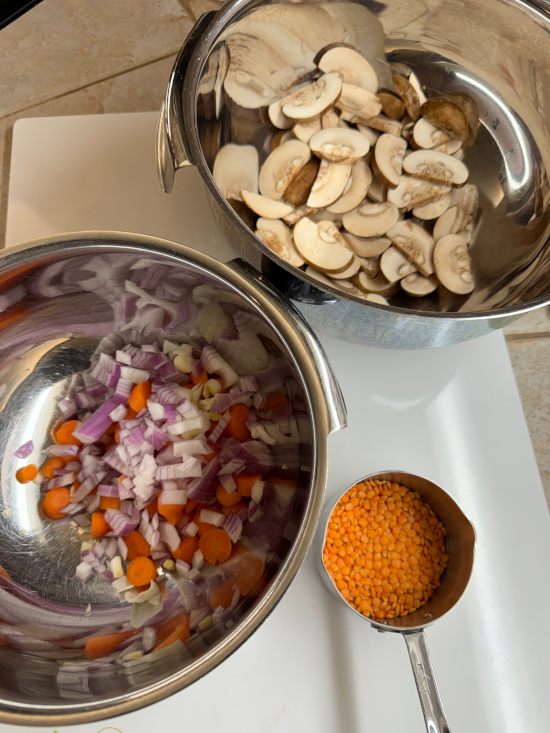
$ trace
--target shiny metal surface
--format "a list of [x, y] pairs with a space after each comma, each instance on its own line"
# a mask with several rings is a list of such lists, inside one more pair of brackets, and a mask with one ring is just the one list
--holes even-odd
[[[403, 634], [408, 650], [428, 733], [449, 733], [450, 729], [446, 720], [424, 634], [424, 629], [443, 617], [454, 608], [465, 592], [470, 581], [473, 569], [476, 539], [475, 529], [453, 498], [443, 489], [427, 479], [401, 471], [386, 471], [369, 475], [360, 479], [340, 493], [337, 498], [324, 508], [314, 546], [315, 561], [322, 579], [329, 592], [355, 614], [380, 632], [397, 632]], [[394, 482], [403, 485], [419, 494], [422, 500], [427, 502], [442, 522], [447, 532], [445, 541], [449, 562], [441, 578], [441, 583], [430, 599], [413, 613], [382, 622], [362, 615], [344, 600], [324, 565], [322, 557], [326, 533], [331, 514], [343, 495], [356, 484], [369, 479]]]
[[[9, 639], [0, 656], [0, 723], [55, 726], [80, 723], [122, 714], [160, 700], [203, 676], [241, 645], [273, 609], [297, 571], [312, 540], [322, 504], [327, 470], [327, 435], [345, 425], [345, 410], [337, 384], [320, 346], [301, 317], [267, 282], [245, 263], [222, 264], [190, 248], [150, 237], [120, 233], [90, 232], [42, 239], [0, 253], [0, 298], [7, 295], [13, 302], [0, 316], [0, 564], [18, 585], [14, 586], [0, 578], [0, 637]], [[232, 630], [211, 628], [201, 634], [197, 645], [150, 664], [145, 656], [133, 663], [84, 659], [81, 648], [59, 646], [56, 640], [120, 627], [120, 623], [128, 620], [128, 610], [108, 584], [97, 577], [84, 585], [74, 577], [82, 534], [69, 520], [46, 521], [39, 510], [39, 486], [33, 483], [22, 485], [15, 481], [15, 470], [29, 462], [42, 463], [41, 450], [51, 443], [50, 431], [59, 419], [55, 397], [68, 393], [77, 373], [87, 368], [100, 338], [136, 319], [136, 302], [120, 300], [128, 276], [138, 281], [155, 273], [165, 283], [208, 284], [231, 295], [241, 307], [259, 316], [272, 335], [272, 341], [293, 366], [296, 387], [305, 404], [297, 498], [277, 554], [269, 568], [264, 587], [238, 606]], [[43, 608], [11, 623], [7, 608], [24, 600], [33, 602], [40, 597]], [[177, 578], [167, 580], [166, 617], [178, 604]], [[35, 451], [24, 460], [12, 457], [15, 448], [32, 438]], [[17, 637], [20, 632], [34, 639], [31, 646]], [[88, 602], [92, 607], [90, 615], [83, 614]], [[67, 625], [57, 626], [60, 613]]]
[[[197, 166], [210, 193], [214, 216], [230, 248], [257, 268], [286, 295], [296, 301], [309, 324], [324, 333], [348, 341], [387, 348], [420, 348], [447, 345], [477, 337], [508, 325], [525, 312], [550, 302], [548, 238], [550, 230], [548, 172], [550, 152], [550, 73], [547, 49], [550, 38], [550, 5], [543, 0], [532, 3], [513, 0], [480, 4], [477, 0], [450, 3], [440, 0], [333, 2], [267, 2], [263, 0], [233, 0], [216, 13], [204, 14], [183, 46], [173, 70], [160, 123], [157, 151], [159, 172], [165, 191], [170, 191], [176, 169], [189, 164]], [[267, 54], [283, 35], [292, 36], [302, 51], [296, 60], [296, 43], [282, 72], [287, 88], [310, 77], [314, 69], [313, 56], [330, 43], [351, 43], [376, 65], [383, 80], [386, 58], [405, 62], [415, 69], [429, 95], [443, 91], [465, 90], [475, 98], [480, 108], [480, 131], [476, 145], [467, 152], [465, 160], [481, 193], [480, 215], [471, 257], [477, 287], [471, 295], [440, 303], [436, 295], [421, 300], [400, 294], [390, 299], [391, 308], [368, 303], [331, 288], [320, 291], [315, 280], [293, 269], [260, 242], [251, 231], [255, 220], [240, 201], [232, 207], [221, 195], [210, 175], [217, 150], [228, 142], [256, 145], [262, 162], [277, 131], [264, 125], [259, 110], [239, 107], [226, 93], [215, 95], [221, 45], [234, 39], [249, 38], [238, 51], [243, 72], [265, 88], [265, 105], [281, 94], [281, 86], [266, 87], [259, 66], [258, 41]]]

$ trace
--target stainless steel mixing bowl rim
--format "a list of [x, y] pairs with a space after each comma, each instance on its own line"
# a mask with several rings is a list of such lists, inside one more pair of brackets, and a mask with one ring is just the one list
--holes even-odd
[[[277, 255], [255, 236], [235, 212], [216, 185], [200, 144], [198, 133], [197, 114], [198, 87], [208, 56], [223, 32], [251, 5], [258, 4], [258, 0], [233, 0], [218, 11], [205, 13], [197, 22], [180, 50], [173, 67], [167, 89], [163, 110], [169, 110], [182, 120], [178, 131], [168, 119], [166, 130], [172, 152], [177, 149], [181, 158], [176, 164], [178, 168], [190, 164], [198, 168], [204, 181], [217, 203], [245, 237], [267, 257], [295, 277], [307, 282], [314, 287], [330, 293], [339, 299], [387, 313], [421, 319], [470, 321], [491, 319], [523, 314], [550, 303], [550, 293], [525, 303], [479, 312], [428, 312], [369, 302], [324, 284], [320, 287], [319, 281], [304, 272], [298, 270]], [[544, 0], [529, 2], [515, 1], [540, 16], [540, 23], [550, 24], [550, 4]], [[181, 99], [194, 100], [194, 104], [181, 105]], [[174, 136], [183, 136], [181, 140], [173, 140]]]
[[288, 347], [296, 368], [303, 380], [312, 426], [312, 483], [315, 488], [310, 494], [299, 531], [289, 556], [281, 565], [278, 580], [257, 603], [257, 607], [224, 639], [214, 648], [178, 672], [141, 690], [89, 703], [12, 703], [0, 699], [0, 722], [6, 724], [55, 726], [87, 723], [124, 714], [161, 700], [194, 682], [211, 670], [237, 649], [266, 618], [280, 600], [304, 559], [313, 538], [322, 507], [328, 462], [326, 437], [334, 429], [323, 407], [326, 401], [319, 377], [307, 352], [307, 344], [292, 324], [303, 319], [294, 309], [282, 316], [279, 294], [261, 278], [255, 284], [233, 263], [224, 264], [192, 248], [150, 236], [119, 232], [92, 231], [58, 235], [15, 246], [0, 254], [0, 272], [6, 272], [12, 267], [60, 253], [74, 255], [125, 248], [137, 254], [160, 254], [176, 260], [186, 259], [207, 273], [214, 273], [239, 289], [245, 299], [266, 313], [274, 330]]
[[[450, 498], [471, 526], [474, 533], [473, 562], [474, 564], [477, 541], [477, 533], [474, 525], [455, 499], [444, 489], [430, 479], [407, 471], [393, 469], [384, 471], [377, 471], [356, 480], [338, 495], [332, 503], [323, 506], [323, 512], [327, 512], [327, 519], [318, 530], [321, 538], [318, 562], [318, 566], [324, 577], [326, 583], [327, 579], [341, 601], [355, 614], [364, 621], [368, 621], [373, 627], [380, 631], [398, 633], [415, 633], [421, 631], [436, 621], [430, 621], [420, 625], [406, 628], [405, 630], [388, 625], [370, 617], [365, 616], [359, 612], [344, 599], [327, 569], [322, 557], [324, 542], [330, 518], [337, 504], [346, 493], [356, 485], [364, 481], [377, 478], [388, 474], [400, 474], [428, 481], [436, 486]], [[438, 617], [437, 622], [453, 611], [464, 596], [470, 584], [473, 570], [461, 595], [452, 607], [448, 609], [445, 613]]]

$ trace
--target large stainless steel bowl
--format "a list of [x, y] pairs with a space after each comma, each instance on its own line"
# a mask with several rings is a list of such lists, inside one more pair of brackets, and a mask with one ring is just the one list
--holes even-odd
[[[549, 55], [550, 6], [546, 0], [461, 0], [457, 3], [444, 0], [317, 2], [310, 0], [233, 0], [216, 13], [208, 13], [200, 19], [183, 46], [174, 66], [159, 126], [157, 153], [161, 183], [170, 192], [175, 171], [190, 164], [197, 167], [210, 194], [215, 219], [230, 248], [257, 268], [297, 304], [309, 323], [322, 332], [348, 341], [387, 348], [415, 348], [440, 346], [472, 339], [508, 325], [525, 312], [550, 302], [548, 239], [550, 200], [547, 173], [550, 157], [550, 62]], [[270, 141], [277, 131], [265, 126], [258, 110], [236, 105], [220, 85], [219, 50], [223, 42], [233, 45], [242, 78], [265, 90], [265, 105], [314, 72], [313, 58], [324, 46], [345, 42], [357, 48], [384, 73], [384, 49], [389, 59], [403, 61], [416, 70], [428, 94], [464, 90], [477, 100], [481, 122], [477, 144], [465, 155], [471, 182], [478, 184], [481, 195], [481, 222], [470, 254], [477, 288], [470, 297], [442, 304], [435, 297], [419, 300], [396, 294], [388, 307], [365, 302], [329, 287], [319, 290], [319, 283], [303, 272], [299, 273], [256, 239], [246, 207], [230, 206], [213, 182], [212, 167], [218, 149], [229, 142], [256, 145], [262, 162], [268, 153]], [[276, 48], [281, 72], [271, 87], [261, 68], [262, 54], [272, 62]]]
[[[0, 576], [0, 723], [55, 726], [82, 723], [128, 712], [161, 699], [195, 681], [226, 658], [259, 626], [282, 596], [301, 563], [313, 537], [323, 499], [327, 470], [327, 434], [345, 425], [345, 411], [336, 382], [320, 346], [302, 318], [288, 302], [281, 309], [281, 296], [245, 262], [222, 264], [188, 247], [140, 235], [91, 232], [50, 238], [15, 247], [0, 254], [0, 563], [12, 580]], [[206, 284], [229, 295], [231, 302], [261, 318], [263, 333], [291, 364], [298, 403], [303, 404], [300, 421], [301, 442], [279, 461], [282, 470], [294, 469], [299, 484], [286, 526], [260, 591], [240, 602], [232, 618], [193, 635], [179, 652], [153, 661], [147, 655], [134, 661], [111, 658], [88, 661], [76, 638], [128, 624], [128, 604], [122, 604], [110, 585], [98, 577], [83, 584], [74, 576], [80, 550], [79, 529], [68, 520], [46, 521], [39, 511], [40, 485], [16, 483], [15, 470], [30, 462], [42, 464], [41, 450], [52, 442], [49, 433], [59, 418], [56, 399], [70, 391], [76, 373], [89, 367], [91, 355], [102, 337], [135, 321], [138, 329], [146, 318], [137, 299], [124, 290], [126, 279], [149, 290], [172, 282], [189, 289]], [[176, 578], [168, 581], [163, 616], [184, 612]], [[24, 461], [13, 456], [15, 448], [32, 439], [35, 450]]]

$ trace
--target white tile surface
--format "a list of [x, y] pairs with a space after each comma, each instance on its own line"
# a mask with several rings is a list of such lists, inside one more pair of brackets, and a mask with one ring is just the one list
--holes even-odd
[[[476, 564], [470, 588], [457, 610], [428, 630], [427, 636], [452, 733], [547, 733], [550, 716], [550, 641], [527, 613], [535, 607], [538, 620], [550, 604], [550, 521], [503, 337], [497, 334], [450, 348], [415, 352], [388, 352], [322, 339], [340, 381], [349, 410], [349, 429], [330, 437], [330, 467], [327, 496], [331, 496], [362, 475], [376, 470], [401, 469], [425, 475], [449, 490], [475, 524], [478, 536]], [[241, 649], [199, 682], [162, 703], [117, 719], [82, 726], [57, 726], [58, 733], [97, 733], [112, 726], [124, 733], [149, 733], [154, 730], [222, 730], [231, 733], [422, 733], [424, 726], [404, 643], [397, 635], [379, 634], [328, 595], [318, 576], [310, 554], [277, 609]], [[8, 218], [8, 244], [56, 232], [107, 227], [172, 237], [226, 260], [228, 254], [216, 233], [198, 176], [191, 170], [178, 174], [175, 193], [169, 198], [160, 193], [154, 172], [153, 145], [156, 114], [21, 121], [16, 125]], [[23, 733], [44, 729], [20, 728]]]

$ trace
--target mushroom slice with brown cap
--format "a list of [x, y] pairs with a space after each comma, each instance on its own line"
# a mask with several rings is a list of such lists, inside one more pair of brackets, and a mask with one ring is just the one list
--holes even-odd
[[459, 189], [455, 190], [451, 193], [451, 205], [438, 219], [434, 227], [433, 237], [437, 241], [447, 235], [457, 233], [467, 228], [472, 222], [477, 208], [478, 198], [477, 186], [469, 184]]
[[427, 98], [415, 73], [412, 71], [408, 78], [409, 82], [417, 94], [419, 101], [420, 106], [426, 102]]
[[309, 207], [304, 205], [293, 209], [288, 215], [283, 217], [283, 219], [289, 226], [293, 226], [299, 221], [303, 218], [317, 212], [317, 209]]
[[442, 215], [448, 208], [451, 202], [451, 192], [440, 198], [439, 200], [432, 202], [420, 207], [415, 207], [412, 211], [413, 215], [419, 219], [424, 220], [431, 220], [436, 219]]
[[[311, 153], [308, 145], [298, 140], [289, 140], [276, 148], [267, 158], [261, 168], [259, 178], [259, 189], [261, 194], [276, 201], [280, 200], [291, 182], [300, 170], [310, 159]], [[245, 189], [245, 185], [240, 188]]]
[[332, 273], [331, 278], [339, 280], [344, 279], [348, 279], [352, 277], [358, 273], [361, 268], [361, 261], [359, 257], [355, 257], [351, 265], [345, 270], [340, 273]]
[[289, 214], [293, 211], [293, 207], [287, 204], [253, 193], [243, 190], [241, 193], [242, 200], [252, 211], [265, 219], [281, 219]]
[[332, 204], [327, 208], [331, 213], [342, 214], [350, 211], [355, 208], [363, 201], [372, 182], [372, 172], [368, 164], [363, 160], [358, 160], [352, 167], [350, 177], [342, 195]]
[[316, 208], [326, 207], [335, 201], [343, 192], [349, 179], [351, 172], [351, 165], [335, 164], [322, 159], [318, 172], [307, 201], [307, 205]]
[[[410, 82], [410, 81], [398, 75], [393, 75], [393, 82], [400, 96], [409, 117], [414, 121], [418, 120], [420, 108], [420, 102], [416, 91]], [[394, 119], [401, 119], [399, 118], [391, 118]]]
[[412, 140], [417, 148], [428, 149], [432, 149], [447, 142], [451, 139], [448, 134], [438, 128], [426, 119], [420, 118], [414, 125], [412, 136]]
[[373, 302], [382, 305], [389, 305], [389, 304], [386, 298], [385, 298], [381, 295], [374, 293], [368, 293], [364, 298], [365, 300], [369, 302]]
[[400, 120], [405, 114], [406, 109], [404, 103], [400, 97], [390, 90], [386, 89], [378, 91], [376, 95], [382, 105], [382, 111], [389, 119], [396, 120]]
[[430, 276], [434, 272], [433, 265], [433, 258], [434, 240], [424, 229], [408, 220], [399, 222], [386, 233], [388, 237], [399, 251], [426, 277]]
[[313, 137], [322, 130], [320, 116], [307, 120], [303, 120], [295, 124], [292, 129], [295, 137], [305, 143], [309, 143], [312, 137]]
[[380, 274], [380, 256], [376, 257], [364, 258], [359, 257], [360, 265], [360, 269], [364, 271], [368, 275], [371, 277], [375, 277]]
[[451, 234], [444, 237], [437, 242], [433, 255], [436, 276], [443, 286], [455, 294], [464, 295], [473, 291], [474, 285], [470, 267], [470, 262], [464, 240], [456, 234]]
[[258, 153], [255, 147], [251, 145], [240, 145], [231, 143], [221, 147], [215, 158], [212, 175], [216, 184], [225, 198], [241, 201], [241, 189], [254, 193], [258, 193]]
[[370, 148], [370, 144], [366, 137], [356, 130], [340, 128], [328, 128], [316, 133], [309, 141], [310, 149], [319, 157], [330, 162], [352, 165], [367, 154]]
[[378, 114], [378, 115], [364, 121], [365, 126], [372, 128], [382, 133], [387, 133], [395, 136], [400, 137], [402, 133], [403, 126], [401, 122], [389, 119], [386, 115]]
[[354, 50], [347, 47], [333, 47], [324, 53], [321, 57], [318, 64], [319, 69], [323, 72], [337, 74], [344, 83], [361, 87], [373, 94], [377, 92], [378, 82], [377, 76], [372, 66], [361, 54]]
[[376, 177], [374, 177], [370, 186], [367, 192], [367, 198], [375, 203], [382, 203], [387, 200], [388, 188]]
[[463, 142], [467, 140], [469, 136], [469, 126], [467, 117], [463, 110], [455, 103], [441, 97], [435, 97], [426, 101], [421, 107], [420, 114], [435, 126], [442, 130], [452, 139], [457, 139]]
[[387, 199], [398, 208], [407, 211], [420, 206], [423, 206], [449, 193], [450, 187], [419, 179], [403, 175], [397, 188], [388, 190]]
[[309, 119], [323, 113], [328, 107], [334, 103], [341, 93], [342, 84], [338, 76], [331, 74], [326, 74], [308, 86], [290, 95], [283, 99], [281, 105], [283, 113], [294, 120]]
[[403, 164], [403, 168], [409, 175], [426, 180], [446, 185], [460, 185], [466, 182], [469, 174], [466, 166], [462, 162], [457, 160], [451, 156], [431, 150], [419, 150], [413, 152], [404, 159]]
[[318, 158], [313, 157], [306, 164], [297, 174], [290, 183], [285, 192], [285, 199], [291, 204], [296, 207], [300, 207], [306, 204], [319, 170], [320, 162]]
[[416, 272], [416, 267], [398, 250], [392, 246], [383, 253], [380, 259], [380, 269], [385, 278], [390, 282], [398, 281], [411, 274]]
[[325, 222], [333, 228], [323, 227], [324, 221], [317, 224], [307, 217], [298, 222], [294, 228], [293, 233], [295, 246], [300, 256], [309, 264], [325, 273], [337, 273], [345, 270], [354, 262], [355, 254], [339, 243], [338, 232], [331, 222]]
[[295, 123], [295, 121], [286, 116], [283, 112], [281, 105], [283, 100], [277, 100], [268, 106], [268, 117], [272, 124], [279, 129], [284, 130], [292, 128]]
[[454, 92], [451, 94], [442, 95], [442, 98], [455, 104], [460, 107], [466, 116], [469, 127], [469, 135], [465, 145], [467, 147], [471, 147], [476, 140], [479, 121], [479, 109], [477, 104], [471, 96], [464, 92]]
[[344, 214], [342, 219], [345, 229], [352, 234], [361, 237], [381, 237], [390, 229], [395, 225], [399, 217], [399, 213], [397, 209], [393, 204], [387, 202], [382, 204], [370, 203], [363, 203], [355, 209], [350, 212]]
[[369, 259], [377, 257], [391, 246], [391, 240], [386, 237], [382, 237], [364, 238], [358, 237], [343, 231], [342, 235], [345, 241], [352, 251], [360, 258]]
[[337, 127], [340, 120], [340, 118], [337, 108], [332, 107], [327, 110], [321, 116], [321, 125], [322, 129]]
[[256, 224], [257, 228], [255, 234], [268, 248], [291, 265], [296, 267], [300, 267], [305, 263], [296, 250], [293, 244], [291, 231], [288, 226], [279, 220], [271, 220], [263, 218], [259, 218]]
[[352, 281], [359, 289], [365, 293], [374, 293], [382, 296], [389, 297], [397, 292], [399, 288], [399, 282], [390, 283], [382, 274], [375, 277], [371, 277], [361, 270], [357, 275], [353, 277]]
[[366, 137], [370, 144], [372, 149], [376, 145], [377, 141], [380, 136], [380, 132], [372, 128], [358, 123], [357, 127], [359, 131]]
[[433, 275], [427, 278], [423, 276], [419, 273], [415, 272], [404, 278], [400, 283], [403, 290], [409, 295], [415, 297], [422, 297], [428, 295], [437, 289], [437, 279]]
[[403, 160], [407, 146], [407, 144], [405, 140], [386, 133], [380, 137], [374, 149], [374, 157], [372, 162], [374, 174], [382, 183], [391, 188], [395, 188], [399, 185], [403, 164]]
[[360, 87], [343, 83], [341, 94], [335, 103], [336, 107], [341, 110], [366, 120], [379, 115], [382, 109], [382, 105], [375, 94], [371, 93]]

